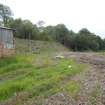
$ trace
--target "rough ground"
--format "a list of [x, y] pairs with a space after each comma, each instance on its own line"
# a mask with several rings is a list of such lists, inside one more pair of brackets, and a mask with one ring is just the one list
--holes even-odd
[[90, 65], [88, 70], [87, 71], [87, 72], [80, 74], [74, 77], [73, 80], [80, 82], [81, 86], [82, 84], [82, 88], [78, 95], [75, 97], [71, 97], [67, 94], [69, 93], [63, 93], [63, 92], [52, 96], [45, 100], [46, 101], [42, 104], [45, 105], [105, 105], [105, 57], [101, 55], [99, 55], [95, 53], [88, 53], [70, 52], [68, 53], [63, 53], [64, 56], [68, 58], [69, 56], [69, 58], [73, 58], [79, 63], [85, 63]]
[[[66, 81], [65, 82], [73, 80], [79, 82], [81, 86], [81, 89], [79, 93], [74, 97], [70, 96], [70, 94], [63, 92], [61, 92], [52, 96], [51, 96], [46, 99], [41, 99], [39, 103], [41, 104], [36, 104], [34, 98], [32, 103], [25, 103], [21, 105], [105, 105], [105, 56], [100, 55], [95, 53], [87, 53], [71, 52], [65, 52], [61, 54], [64, 55], [66, 59], [67, 58], [71, 59], [71, 58], [75, 59], [78, 63], [84, 63], [90, 65], [87, 68], [86, 72], [84, 72], [80, 74], [77, 75], [71, 79], [71, 78]], [[18, 98], [17, 96], [15, 100], [14, 98], [12, 102], [15, 102], [12, 104], [9, 103], [3, 104], [0, 105], [17, 105], [16, 101], [17, 99]], [[20, 99], [22, 97], [20, 96], [19, 96]], [[24, 93], [23, 95], [25, 96]], [[22, 100], [24, 100], [23, 98]]]

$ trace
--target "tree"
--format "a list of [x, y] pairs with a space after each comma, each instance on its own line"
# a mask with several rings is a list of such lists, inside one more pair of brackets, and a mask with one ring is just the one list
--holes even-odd
[[104, 40], [102, 40], [100, 36], [97, 36], [97, 41], [99, 44], [99, 50], [101, 50], [105, 49], [104, 45], [105, 46], [104, 44]]
[[105, 39], [103, 39], [103, 45], [102, 50], [105, 50]]
[[3, 22], [3, 23], [5, 27], [8, 23], [9, 18], [11, 18], [12, 14], [12, 12], [10, 8], [11, 7], [5, 6], [7, 5], [0, 4], [0, 17]]
[[17, 19], [13, 20], [15, 19], [10, 19], [8, 26], [9, 25], [8, 27], [16, 29], [15, 37], [21, 38], [25, 39], [23, 38], [28, 39], [30, 39], [28, 38], [35, 40], [33, 39], [38, 39], [39, 35], [39, 32], [37, 26], [33, 24], [28, 20], [23, 20], [19, 18], [20, 19]]
[[66, 42], [65, 43], [67, 47], [75, 50], [75, 41], [76, 33], [71, 30], [70, 29], [69, 33], [66, 38]]
[[69, 33], [69, 31], [64, 24], [59, 24], [55, 26], [55, 32], [56, 40], [61, 43], [64, 44], [65, 44], [67, 37], [67, 36]]
[[83, 30], [80, 30], [75, 39], [76, 47], [77, 50], [81, 51], [88, 50], [92, 50], [96, 51], [100, 49], [99, 48], [100, 46], [96, 35], [92, 33], [86, 29], [81, 29]]
[[79, 34], [83, 35], [81, 34], [88, 35], [92, 33], [86, 28], [83, 28], [79, 31]]
[[53, 26], [46, 26], [48, 27], [44, 27], [43, 32], [43, 38], [45, 36], [46, 37], [50, 40], [54, 40], [55, 42], [56, 38], [55, 27]]

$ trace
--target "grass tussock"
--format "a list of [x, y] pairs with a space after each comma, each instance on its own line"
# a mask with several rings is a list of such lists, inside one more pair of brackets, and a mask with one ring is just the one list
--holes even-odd
[[81, 88], [79, 83], [75, 81], [71, 81], [65, 85], [64, 89], [68, 92], [70, 92], [68, 93], [72, 96], [75, 96], [80, 90]]

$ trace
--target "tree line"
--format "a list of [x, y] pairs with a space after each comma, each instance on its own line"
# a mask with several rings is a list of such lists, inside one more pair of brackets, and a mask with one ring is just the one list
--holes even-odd
[[16, 32], [14, 34], [15, 37], [25, 39], [39, 40], [50, 41], [56, 41], [75, 51], [85, 51], [89, 50], [98, 51], [105, 50], [105, 39], [103, 39], [99, 36], [91, 32], [87, 29], [85, 28], [81, 29], [78, 33], [73, 32], [75, 31], [70, 30], [63, 24], [59, 24], [55, 26], [48, 26], [44, 27], [43, 25], [43, 21], [41, 21], [40, 20], [39, 25], [33, 24], [31, 21], [27, 20], [23, 20], [19, 18], [20, 19], [14, 19], [10, 16], [12, 16], [12, 13], [9, 7], [4, 5], [0, 4], [0, 17], [2, 21], [0, 21], [0, 25], [5, 25], [3, 26], [11, 28], [16, 29]]
[[84, 28], [82, 29], [77, 33], [73, 32], [75, 31], [70, 30], [63, 24], [59, 24], [55, 26], [48, 26], [44, 27], [44, 26], [39, 27], [35, 24], [31, 23], [29, 20], [15, 19], [10, 19], [10, 21], [8, 23], [8, 27], [10, 27], [16, 29], [15, 36], [15, 37], [28, 39], [37, 40], [52, 41], [56, 41], [61, 43], [62, 44], [75, 51], [79, 51], [92, 50], [94, 51], [105, 50], [105, 39], [102, 39], [100, 36], [96, 35], [88, 30], [89, 29]]

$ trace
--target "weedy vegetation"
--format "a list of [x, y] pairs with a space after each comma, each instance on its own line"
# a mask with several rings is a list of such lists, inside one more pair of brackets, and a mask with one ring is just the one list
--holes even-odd
[[91, 94], [89, 98], [89, 102], [90, 100], [91, 105], [96, 105], [98, 100], [98, 99], [102, 93], [101, 88], [100, 90], [100, 86], [96, 86], [91, 93]]
[[[73, 95], [77, 93], [80, 89], [80, 84], [79, 84], [74, 81], [68, 81], [62, 86], [63, 81], [66, 81], [66, 79], [76, 75], [85, 70], [86, 65], [81, 64], [77, 64], [74, 60], [70, 59], [60, 59], [52, 58], [48, 56], [39, 54], [34, 55], [22, 56], [16, 56], [8, 58], [1, 58], [0, 61], [0, 101], [2, 101], [2, 102], [16, 96], [16, 94], [17, 94], [28, 93], [26, 94], [25, 94], [26, 100], [32, 99], [34, 97], [42, 97], [46, 98], [47, 97], [63, 90], [64, 91], [68, 92]], [[69, 69], [68, 66], [71, 66]], [[23, 96], [24, 98], [24, 95]]]

